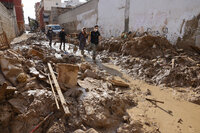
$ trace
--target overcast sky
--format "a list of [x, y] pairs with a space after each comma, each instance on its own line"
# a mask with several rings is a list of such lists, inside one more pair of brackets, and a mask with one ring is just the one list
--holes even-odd
[[[28, 23], [28, 16], [32, 17], [30, 18], [35, 18], [35, 10], [34, 6], [36, 2], [40, 2], [40, 0], [22, 0], [22, 2], [24, 6], [23, 10], [24, 8], [24, 15], [25, 23]], [[68, 0], [62, 0], [62, 2], [66, 1]], [[79, 0], [82, 1], [86, 1], [84, 0]]]

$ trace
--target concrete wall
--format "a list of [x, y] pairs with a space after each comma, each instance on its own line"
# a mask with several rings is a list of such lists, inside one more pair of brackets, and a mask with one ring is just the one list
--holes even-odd
[[4, 31], [6, 33], [7, 37], [9, 40], [10, 41], [15, 38], [17, 34], [15, 30], [16, 30], [15, 28], [17, 27], [16, 18], [14, 14], [13, 15], [13, 10], [11, 13], [0, 1], [0, 34]]
[[130, 30], [134, 31], [138, 30], [142, 32], [147, 30], [151, 32], [155, 32], [155, 34], [159, 33], [165, 36], [173, 43], [175, 43], [178, 37], [182, 37], [184, 33], [184, 25], [186, 21], [192, 19], [192, 18], [200, 13], [200, 0], [131, 0], [130, 3], [130, 20], [129, 24]]
[[59, 16], [58, 19], [59, 24], [66, 28], [65, 29], [68, 33], [73, 32], [74, 32], [78, 31], [82, 29], [82, 27], [92, 28], [97, 22], [98, 14], [98, 0], [91, 0], [93, 1], [89, 1], [89, 2], [77, 7], [72, 10], [65, 13]]
[[53, 24], [58, 24], [58, 16], [70, 10], [71, 10], [71, 8], [67, 8], [57, 7], [52, 7], [51, 10], [50, 18], [50, 22], [48, 23]]
[[[59, 16], [59, 23], [64, 25], [69, 32], [79, 30], [83, 27], [89, 28], [97, 23], [100, 27], [101, 34], [105, 37], [118, 36], [124, 31], [135, 31], [142, 32], [147, 31], [154, 35], [158, 35], [167, 37], [171, 42], [175, 44], [178, 38], [178, 37], [182, 37], [185, 33], [185, 26], [187, 21], [200, 14], [200, 0], [91, 0], [91, 1], [66, 13]], [[197, 42], [199, 42], [199, 37], [197, 37]]]
[[115, 36], [119, 36], [124, 30], [125, 24], [125, 8], [126, 0], [99, 0], [98, 9], [98, 24], [100, 27], [101, 34], [105, 37]]

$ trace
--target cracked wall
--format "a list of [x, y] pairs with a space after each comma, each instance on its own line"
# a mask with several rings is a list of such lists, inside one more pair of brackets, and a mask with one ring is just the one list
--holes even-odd
[[[119, 36], [122, 32], [127, 31], [148, 32], [152, 34], [166, 37], [171, 43], [176, 44], [178, 37], [183, 38], [185, 31], [186, 22], [196, 16], [200, 13], [200, 0], [158, 0], [160, 1], [154, 0], [91, 0], [91, 1], [66, 13], [59, 16], [59, 23], [64, 24], [65, 27], [68, 27], [69, 31], [73, 31], [74, 32], [81, 29], [83, 27], [92, 28], [96, 24], [98, 24], [103, 37]], [[200, 37], [197, 37], [197, 41], [199, 43]]]

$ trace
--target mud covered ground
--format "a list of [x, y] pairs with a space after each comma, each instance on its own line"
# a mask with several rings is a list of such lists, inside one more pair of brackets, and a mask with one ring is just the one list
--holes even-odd
[[[75, 45], [67, 44], [66, 52], [59, 50], [59, 42], [50, 48], [46, 39], [42, 34], [26, 34], [14, 40], [9, 50], [1, 51], [0, 55], [1, 72], [0, 76], [1, 80], [0, 112], [0, 131], [4, 133], [24, 133], [31, 132], [47, 115], [51, 114], [49, 118], [43, 123], [39, 127], [35, 132], [40, 133], [139, 133], [147, 132], [152, 133], [166, 133], [170, 130], [171, 133], [186, 133], [190, 132], [195, 133], [200, 132], [198, 124], [200, 121], [199, 113], [200, 90], [199, 86], [200, 76], [199, 57], [198, 48], [194, 51], [186, 52], [182, 49], [174, 47], [164, 38], [146, 35], [138, 37], [132, 35], [125, 39], [119, 38], [113, 38], [102, 41], [99, 47], [99, 52], [95, 63], [91, 58], [91, 52], [85, 51], [87, 56], [84, 59]], [[76, 86], [71, 88], [64, 86], [58, 81], [70, 112], [71, 116], [66, 116], [60, 103], [61, 110], [57, 109], [54, 96], [51, 89], [48, 78], [49, 70], [46, 63], [51, 63], [55, 73], [59, 78], [59, 72], [56, 67], [60, 63], [77, 65], [79, 69]], [[147, 98], [165, 102], [163, 103], [148, 101]], [[7, 88], [2, 91], [2, 87], [6, 84]], [[74, 75], [69, 76], [74, 77]]]

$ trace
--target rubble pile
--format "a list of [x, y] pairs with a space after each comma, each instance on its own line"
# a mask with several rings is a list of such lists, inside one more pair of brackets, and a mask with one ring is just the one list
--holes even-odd
[[116, 52], [120, 53], [124, 56], [130, 55], [136, 57], [140, 57], [149, 59], [153, 59], [159, 56], [163, 56], [167, 54], [177, 55], [175, 54], [177, 54], [174, 49], [172, 45], [170, 44], [166, 38], [161, 37], [157, 36], [146, 35], [144, 36], [125, 39], [117, 38], [119, 39], [104, 40], [101, 44], [99, 48], [99, 50], [107, 50], [110, 52]]
[[[135, 78], [139, 78], [146, 81], [160, 85], [164, 85], [170, 87], [191, 87], [195, 88], [200, 86], [200, 58], [198, 53], [193, 50], [192, 54], [187, 52], [183, 49], [178, 49], [171, 45], [165, 38], [157, 36], [145, 35], [144, 36], [124, 39], [119, 38], [107, 40], [102, 41], [99, 50], [104, 50], [104, 54], [106, 49], [108, 51], [107, 55], [110, 55], [112, 58], [114, 63], [123, 67], [127, 73], [131, 75]], [[114, 54], [110, 52], [116, 52]]]
[[[61, 51], [57, 51], [49, 48], [41, 44], [44, 38], [38, 39], [35, 35], [24, 41], [12, 44], [13, 48], [0, 52], [0, 61], [1, 71], [0, 76], [1, 80], [0, 89], [0, 131], [6, 133], [25, 133], [34, 131], [40, 133], [44, 132], [51, 133], [70, 133], [74, 132], [77, 133], [81, 132], [86, 133], [111, 132], [116, 131], [119, 133], [128, 132], [136, 132], [142, 130], [142, 126], [137, 122], [131, 120], [125, 110], [137, 104], [134, 100], [135, 95], [121, 91], [120, 88], [127, 88], [128, 86], [121, 82], [112, 79], [112, 82], [103, 77], [101, 72], [95, 70], [93, 67], [86, 63], [81, 63], [81, 58], [77, 56]], [[59, 111], [55, 102], [55, 97], [51, 89], [50, 83], [47, 76], [50, 74], [47, 63], [51, 63], [55, 74], [58, 78], [59, 83], [66, 102], [70, 112], [70, 115], [65, 115], [63, 108], [62, 107]], [[77, 67], [77, 70], [71, 71], [71, 67]], [[78, 77], [77, 81], [72, 79]], [[107, 74], [103, 76], [111, 76]], [[54, 80], [52, 84], [56, 84]], [[70, 86], [65, 86], [66, 84]]]

